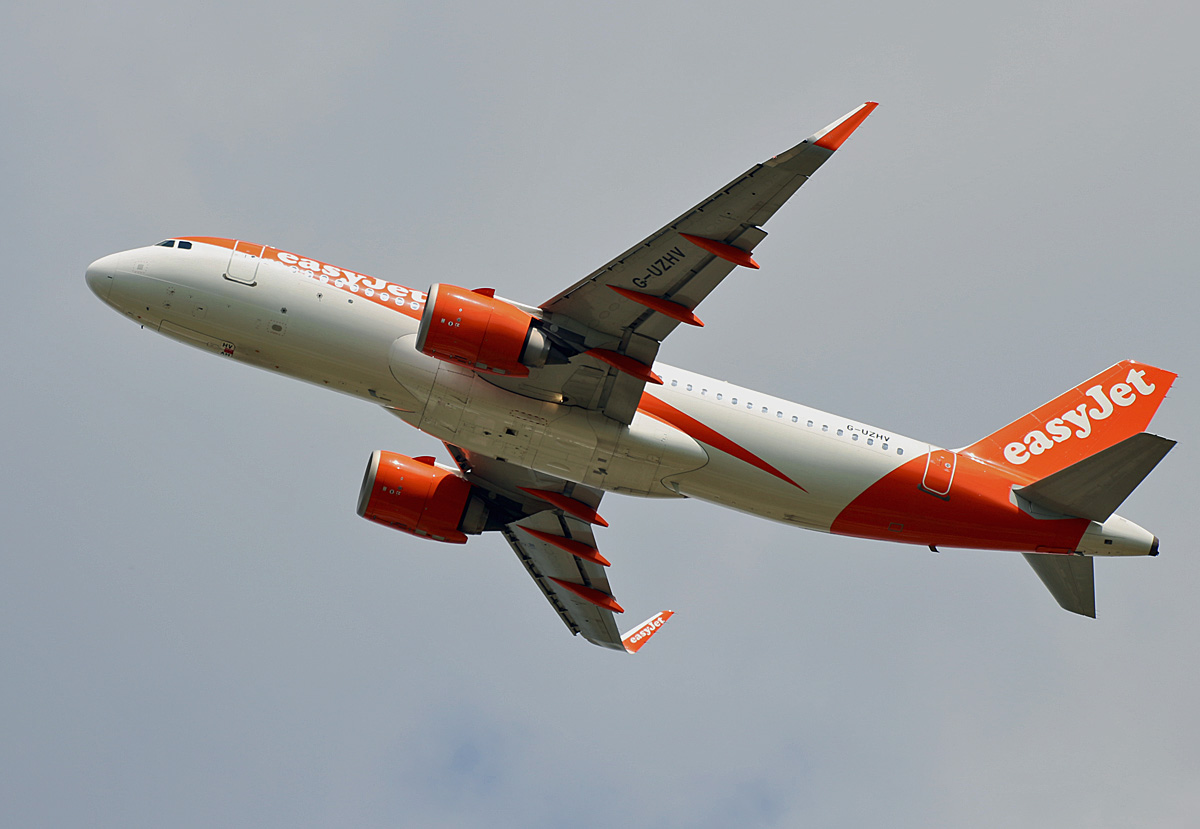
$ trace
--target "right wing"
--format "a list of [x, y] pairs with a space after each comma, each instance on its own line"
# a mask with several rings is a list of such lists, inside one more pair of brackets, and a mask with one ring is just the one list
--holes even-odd
[[555, 510], [547, 509], [507, 525], [501, 532], [556, 612], [573, 634], [580, 634], [594, 644], [623, 651], [620, 633], [616, 625], [614, 612], [623, 612], [623, 608], [613, 599], [604, 564], [578, 558], [546, 540], [560, 538], [589, 549], [595, 554], [596, 544], [589, 525]]
[[591, 526], [608, 524], [595, 512], [603, 492], [446, 444], [448, 450], [468, 481], [509, 505], [517, 504], [520, 515], [502, 526], [501, 532], [568, 630], [601, 647], [635, 653], [673, 612], [662, 611], [625, 634], [619, 632], [614, 615], [624, 610], [614, 599], [607, 575], [608, 561], [599, 553]]

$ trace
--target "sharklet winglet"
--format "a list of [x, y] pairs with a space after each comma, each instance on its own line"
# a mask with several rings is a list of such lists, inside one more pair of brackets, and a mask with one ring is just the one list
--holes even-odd
[[637, 653], [653, 635], [657, 633], [669, 618], [675, 613], [671, 609], [658, 612], [620, 637], [627, 653]]
[[852, 133], [856, 130], [878, 105], [877, 102], [867, 102], [862, 105], [842, 118], [826, 127], [809, 138], [807, 142], [831, 151], [836, 151]]

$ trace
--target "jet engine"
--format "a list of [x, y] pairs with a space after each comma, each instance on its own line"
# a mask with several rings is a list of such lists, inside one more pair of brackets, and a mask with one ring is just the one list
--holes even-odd
[[481, 534], [487, 521], [488, 507], [484, 500], [473, 492], [473, 486], [455, 471], [436, 465], [432, 457], [412, 458], [398, 453], [376, 450], [371, 456], [359, 495], [357, 513], [364, 518], [415, 535], [449, 543], [466, 543], [468, 534]]
[[434, 283], [430, 288], [417, 335], [416, 348], [423, 353], [444, 360], [465, 364], [475, 370], [504, 375], [527, 376], [530, 367], [545, 366], [552, 346], [541, 330], [533, 325], [533, 316], [509, 303], [495, 298], [489, 289], [469, 290], [448, 284]]

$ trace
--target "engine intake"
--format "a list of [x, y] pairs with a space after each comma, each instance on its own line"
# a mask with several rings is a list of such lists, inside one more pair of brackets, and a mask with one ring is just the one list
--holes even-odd
[[511, 304], [481, 291], [473, 291], [447, 284], [435, 283], [430, 288], [417, 335], [416, 348], [423, 353], [440, 359], [464, 364], [478, 371], [504, 375], [527, 376], [530, 368], [545, 365], [550, 352], [550, 342], [535, 324], [532, 316]]
[[481, 534], [487, 521], [488, 506], [473, 490], [473, 486], [455, 471], [436, 466], [432, 458], [412, 458], [398, 453], [376, 450], [371, 456], [359, 495], [357, 511], [361, 517], [410, 534], [450, 543], [466, 543], [468, 534]]

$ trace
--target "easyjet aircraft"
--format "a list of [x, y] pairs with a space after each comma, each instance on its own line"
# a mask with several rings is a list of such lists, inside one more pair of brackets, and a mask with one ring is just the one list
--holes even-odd
[[671, 614], [666, 610], [621, 636], [613, 617], [621, 612], [593, 528], [607, 526], [597, 509], [605, 492], [664, 498], [698, 498], [798, 527], [840, 534], [938, 547], [980, 548], [1022, 552], [1063, 608], [1094, 617], [1093, 556], [1156, 555], [1159, 541], [1151, 533], [1113, 512], [1175, 443], [1144, 431], [1177, 375], [1145, 364], [1123, 361], [962, 450], [950, 450], [656, 361], [661, 342], [680, 324], [702, 326], [694, 310], [735, 268], [758, 268], [751, 252], [767, 234], [761, 228], [877, 106], [868, 102], [796, 146], [750, 170], [592, 273], [536, 307], [496, 296], [494, 290], [433, 283], [426, 292], [268, 246], [221, 238], [182, 237], [103, 257], [87, 267], [87, 283], [102, 300], [143, 326], [218, 354], [360, 397], [444, 442], [454, 466], [384, 450], [372, 453], [358, 499], [358, 514], [374, 522], [435, 541], [463, 544], [472, 533], [500, 532], [570, 632], [606, 647], [636, 652]]

